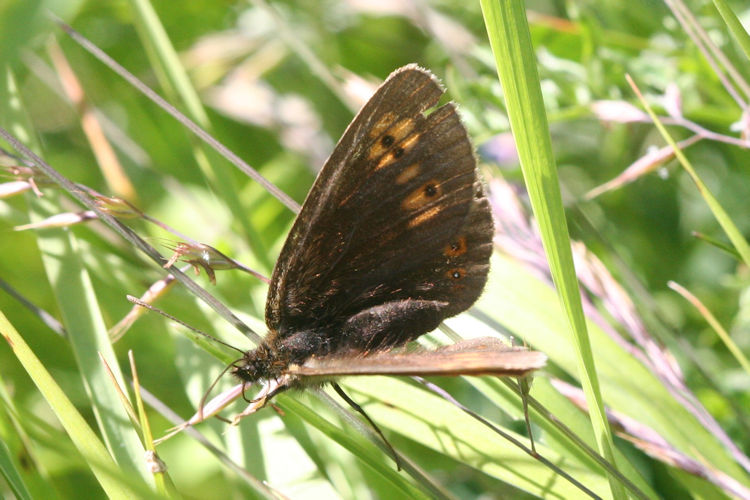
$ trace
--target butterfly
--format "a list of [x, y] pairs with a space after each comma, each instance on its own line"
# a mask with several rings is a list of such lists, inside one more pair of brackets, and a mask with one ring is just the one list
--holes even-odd
[[436, 328], [445, 319], [465, 311], [478, 299], [487, 281], [494, 229], [490, 208], [477, 169], [473, 148], [453, 102], [436, 106], [444, 91], [431, 72], [412, 64], [394, 71], [356, 115], [316, 178], [282, 248], [272, 276], [266, 304], [265, 318], [269, 333], [257, 348], [247, 351], [227, 368], [244, 383], [210, 401], [195, 416], [159, 441], [214, 414], [256, 381], [264, 383], [246, 410], [235, 416], [234, 421], [259, 410], [276, 394], [289, 389], [330, 383], [336, 392], [370, 423], [391, 451], [399, 468], [399, 457], [370, 417], [343, 390], [334, 379], [347, 375], [524, 375], [545, 365], [544, 353], [511, 347], [494, 338], [469, 339], [437, 350], [409, 352], [399, 348]]
[[231, 371], [244, 382], [273, 381], [273, 388], [267, 385], [263, 400], [279, 392], [341, 375], [364, 374], [521, 374], [542, 366], [546, 358], [542, 353], [504, 348], [493, 340], [474, 341], [437, 353], [395, 354], [391, 351], [435, 329], [446, 318], [468, 309], [479, 297], [487, 280], [494, 228], [489, 204], [478, 174], [473, 148], [453, 102], [436, 107], [444, 91], [431, 72], [412, 64], [393, 71], [351, 122], [317, 177], [286, 240], [273, 272], [264, 315], [269, 332], [263, 343], [235, 363]]

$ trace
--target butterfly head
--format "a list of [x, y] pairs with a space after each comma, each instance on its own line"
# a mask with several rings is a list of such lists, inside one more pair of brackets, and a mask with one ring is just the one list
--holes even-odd
[[253, 350], [246, 352], [241, 360], [236, 363], [231, 372], [239, 378], [247, 382], [255, 382], [259, 380], [266, 380], [277, 379], [286, 373], [289, 366], [302, 364], [312, 355], [327, 355], [332, 350], [330, 338], [315, 330], [301, 330], [292, 334], [282, 335], [273, 332], [267, 336], [265, 342]]
[[277, 378], [288, 365], [288, 361], [281, 356], [279, 352], [270, 345], [264, 343], [257, 348], [246, 352], [241, 360], [237, 362], [232, 370], [233, 374], [243, 381], [252, 383], [261, 380], [268, 380]]

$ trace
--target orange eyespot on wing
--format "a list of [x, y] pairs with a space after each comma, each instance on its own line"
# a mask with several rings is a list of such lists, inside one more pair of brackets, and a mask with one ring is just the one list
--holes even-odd
[[442, 193], [441, 187], [438, 181], [433, 179], [425, 183], [406, 197], [402, 203], [402, 208], [409, 210], [415, 210], [420, 208], [439, 197]]
[[447, 257], [458, 257], [466, 253], [467, 249], [467, 244], [465, 236], [460, 236], [454, 241], [445, 247], [444, 254]]

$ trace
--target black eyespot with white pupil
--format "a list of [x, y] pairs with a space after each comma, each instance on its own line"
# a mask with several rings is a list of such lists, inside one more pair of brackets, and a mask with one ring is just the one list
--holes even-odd
[[424, 194], [429, 198], [431, 198], [438, 194], [438, 190], [435, 184], [430, 183], [424, 186]]
[[395, 142], [395, 138], [393, 136], [389, 135], [385, 135], [381, 140], [381, 144], [385, 147], [389, 147]]
[[446, 275], [454, 280], [459, 280], [463, 278], [466, 274], [466, 270], [463, 268], [456, 268], [449, 270], [446, 274]]

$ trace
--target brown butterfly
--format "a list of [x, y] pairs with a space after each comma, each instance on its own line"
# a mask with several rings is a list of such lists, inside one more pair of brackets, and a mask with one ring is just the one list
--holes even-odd
[[[266, 304], [266, 322], [270, 332], [262, 344], [232, 365], [232, 373], [246, 382], [266, 381], [258, 397], [242, 415], [254, 412], [280, 391], [329, 380], [340, 375], [386, 374], [399, 375], [521, 375], [544, 365], [546, 358], [542, 353], [509, 348], [495, 339], [477, 339], [436, 351], [405, 353], [393, 350], [436, 328], [442, 320], [466, 310], [477, 300], [486, 282], [492, 250], [493, 223], [487, 198], [479, 179], [473, 149], [453, 102], [433, 109], [444, 92], [432, 74], [414, 64], [395, 70], [354, 118], [318, 176], [288, 236], [275, 267]], [[363, 411], [332, 381], [337, 392], [364, 415]]]
[[[288, 236], [275, 267], [266, 304], [266, 322], [270, 332], [261, 346], [248, 352], [232, 372], [246, 382], [285, 378], [286, 382], [275, 392], [305, 383], [305, 377], [327, 373], [311, 373], [310, 362], [324, 358], [326, 370], [332, 375], [348, 372], [353, 359], [363, 358], [388, 351], [435, 329], [443, 319], [464, 311], [477, 300], [486, 282], [492, 250], [493, 224], [489, 205], [478, 177], [473, 148], [452, 102], [423, 114], [437, 103], [444, 91], [431, 73], [413, 64], [394, 71], [352, 121], [318, 176]], [[517, 351], [500, 356], [517, 360], [515, 366], [486, 359], [485, 373], [514, 374], [538, 368], [545, 358], [541, 353]], [[385, 364], [382, 371], [373, 366], [369, 373], [391, 373]]]

